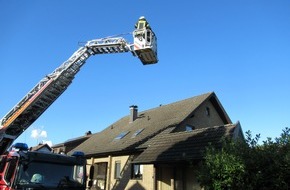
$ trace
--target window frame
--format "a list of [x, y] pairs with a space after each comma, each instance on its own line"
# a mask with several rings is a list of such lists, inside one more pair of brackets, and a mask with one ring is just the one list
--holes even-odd
[[11, 183], [11, 179], [14, 178], [15, 171], [17, 166], [18, 159], [17, 158], [14, 158], [10, 159], [6, 159], [10, 161], [9, 162], [7, 167], [5, 171], [4, 178], [5, 181], [10, 185]]
[[119, 161], [115, 161], [115, 166], [114, 170], [115, 168], [114, 175], [114, 179], [121, 179], [122, 178], [121, 171], [121, 161], [117, 160]]
[[[131, 179], [137, 180], [141, 180], [143, 179], [144, 171], [144, 165], [140, 164], [132, 164], [131, 167]], [[138, 169], [138, 173], [136, 173], [136, 169]]]

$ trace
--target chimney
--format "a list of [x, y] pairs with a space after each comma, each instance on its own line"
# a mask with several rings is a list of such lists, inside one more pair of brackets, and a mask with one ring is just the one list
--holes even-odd
[[92, 132], [91, 131], [87, 131], [85, 134], [85, 136], [88, 136], [92, 134]]
[[130, 118], [129, 123], [131, 123], [137, 119], [138, 115], [138, 106], [134, 105], [133, 105], [131, 106], [130, 107]]

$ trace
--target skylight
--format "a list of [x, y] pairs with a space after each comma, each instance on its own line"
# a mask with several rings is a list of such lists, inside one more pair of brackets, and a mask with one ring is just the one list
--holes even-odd
[[134, 138], [141, 133], [144, 129], [143, 127], [142, 129], [138, 129], [132, 136], [132, 138]]
[[119, 140], [126, 136], [129, 132], [127, 131], [123, 132], [121, 132], [116, 138], [115, 136], [115, 140]]

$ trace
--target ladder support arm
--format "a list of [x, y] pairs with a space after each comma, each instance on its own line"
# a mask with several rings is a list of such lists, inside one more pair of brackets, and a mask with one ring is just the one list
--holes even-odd
[[141, 60], [143, 64], [156, 63], [158, 59], [152, 60], [144, 60], [143, 55], [140, 49], [138, 49], [138, 54], [134, 49], [134, 44], [130, 44], [123, 37], [117, 37], [115, 38], [105, 38], [88, 41], [84, 46], [75, 51], [71, 57], [57, 68], [51, 73], [47, 75], [22, 98], [0, 121], [0, 154], [3, 154], [16, 138], [20, 136], [43, 112], [65, 91], [86, 61], [91, 55], [104, 54], [131, 52]]

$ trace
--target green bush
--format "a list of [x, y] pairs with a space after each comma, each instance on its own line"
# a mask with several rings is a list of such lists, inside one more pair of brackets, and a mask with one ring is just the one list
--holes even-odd
[[253, 138], [250, 131], [246, 132], [246, 136], [245, 141], [236, 141], [225, 139], [222, 144], [223, 144], [222, 148], [215, 148], [211, 145], [207, 148], [204, 159], [201, 163], [198, 176], [201, 186], [209, 190], [220, 190], [229, 189], [233, 190], [237, 189], [270, 190], [286, 190], [290, 189], [290, 128], [285, 128], [280, 137], [273, 139], [269, 138], [261, 144], [258, 143], [260, 135], [257, 135]]

